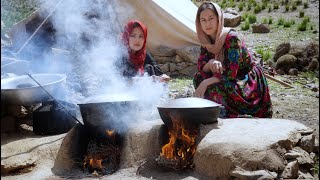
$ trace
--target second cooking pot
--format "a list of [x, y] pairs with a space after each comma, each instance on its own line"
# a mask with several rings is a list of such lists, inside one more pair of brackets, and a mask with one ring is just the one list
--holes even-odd
[[172, 119], [181, 120], [184, 122], [194, 124], [208, 124], [216, 122], [219, 116], [221, 109], [225, 107], [219, 104], [212, 101], [200, 98], [193, 97], [189, 97], [187, 98], [180, 98], [172, 100], [164, 104], [157, 107], [159, 112], [160, 116], [164, 123], [170, 126], [172, 125]]

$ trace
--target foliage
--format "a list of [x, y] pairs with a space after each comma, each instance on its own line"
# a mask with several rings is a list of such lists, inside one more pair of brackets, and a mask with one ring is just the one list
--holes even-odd
[[279, 5], [276, 3], [274, 3], [274, 9], [279, 9]]
[[300, 11], [299, 14], [299, 18], [305, 17], [304, 16], [304, 11]]
[[277, 25], [283, 25], [285, 21], [284, 18], [282, 18], [282, 17], [278, 19]]
[[289, 7], [288, 3], [286, 6], [285, 4], [285, 11], [288, 12], [290, 7]]
[[265, 61], [266, 61], [270, 59], [271, 59], [272, 55], [271, 51], [270, 50], [266, 50], [263, 48], [258, 48], [256, 51], [258, 55], [259, 53], [262, 57], [262, 60]]
[[295, 4], [293, 4], [291, 8], [292, 11], [295, 11], [297, 8]]
[[249, 14], [248, 16], [248, 20], [250, 24], [252, 24], [256, 22], [257, 20], [256, 15], [252, 14]]
[[244, 2], [242, 2], [238, 4], [238, 8], [240, 12], [243, 11], [244, 5], [245, 5]]
[[256, 13], [256, 14], [261, 12], [261, 6], [260, 5], [256, 5], [254, 8], [254, 13]]
[[264, 17], [262, 20], [263, 25], [264, 24], [268, 24], [268, 19]]
[[291, 21], [285, 21], [283, 25], [284, 25], [285, 28], [291, 27], [291, 23], [292, 25]]
[[248, 20], [247, 19], [244, 23], [244, 24], [241, 25], [241, 30], [245, 31], [250, 29], [250, 24]]
[[303, 3], [303, 5], [305, 9], [309, 7], [309, 5], [307, 1]]
[[272, 24], [273, 22], [273, 18], [270, 16], [268, 20], [268, 24]]

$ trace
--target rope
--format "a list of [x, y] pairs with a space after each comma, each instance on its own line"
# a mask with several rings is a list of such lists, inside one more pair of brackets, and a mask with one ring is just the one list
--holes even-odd
[[63, 0], [60, 0], [56, 5], [52, 11], [50, 13], [39, 26], [33, 33], [29, 38], [17, 52], [16, 55], [18, 55], [25, 47], [33, 37], [38, 31], [47, 20], [52, 14], [58, 6]]

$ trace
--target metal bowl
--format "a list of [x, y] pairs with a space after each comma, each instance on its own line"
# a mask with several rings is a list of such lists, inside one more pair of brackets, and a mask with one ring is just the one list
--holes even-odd
[[[27, 75], [23, 75], [21, 76], [17, 76], [5, 79], [1, 79], [1, 103], [7, 104], [22, 105], [30, 105], [46, 101], [50, 99], [50, 97], [47, 92], [46, 92], [33, 80]], [[55, 91], [59, 89], [60, 85], [66, 80], [66, 75], [62, 74], [35, 74], [31, 76], [37, 81], [52, 95], [54, 95]]]

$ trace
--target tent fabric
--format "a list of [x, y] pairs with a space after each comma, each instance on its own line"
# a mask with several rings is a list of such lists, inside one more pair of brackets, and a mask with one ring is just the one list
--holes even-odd
[[128, 20], [133, 19], [137, 19], [143, 22], [148, 28], [148, 32], [147, 47], [150, 52], [155, 52], [160, 45], [175, 49], [180, 49], [188, 46], [199, 45], [196, 33], [195, 26], [195, 19], [197, 8], [190, 0], [174, 0], [170, 1], [166, 0], [137, 0], [131, 1], [123, 0], [119, 0], [115, 11], [117, 11], [119, 20], [124, 26]]

